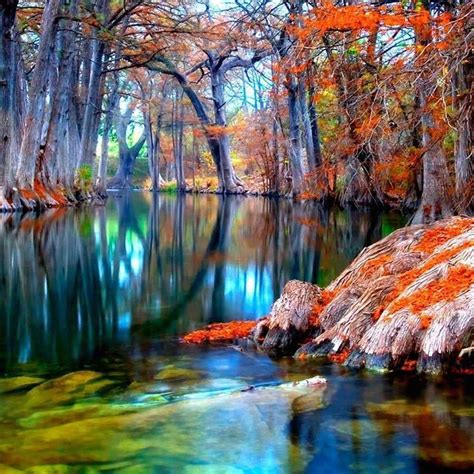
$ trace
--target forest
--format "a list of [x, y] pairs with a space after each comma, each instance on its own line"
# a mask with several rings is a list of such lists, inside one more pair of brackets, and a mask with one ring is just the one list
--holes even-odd
[[[0, 7], [2, 30], [0, 49], [0, 206], [1, 210], [45, 208], [104, 200], [107, 189], [143, 188], [155, 190], [261, 194], [350, 205], [367, 205], [412, 211], [414, 224], [468, 212], [473, 206], [473, 4], [468, 1], [301, 1], [237, 1], [229, 3], [179, 0], [160, 1], [146, 0], [113, 1], [65, 0], [30, 2], [7, 0]], [[133, 178], [140, 163], [140, 179]]]

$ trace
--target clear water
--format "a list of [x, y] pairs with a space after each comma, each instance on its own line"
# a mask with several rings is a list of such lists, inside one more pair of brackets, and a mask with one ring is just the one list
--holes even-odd
[[[227, 347], [198, 347], [179, 344], [178, 336], [210, 322], [257, 318], [265, 314], [287, 280], [295, 278], [326, 284], [339, 274], [361, 249], [404, 224], [402, 216], [364, 211], [325, 210], [315, 205], [255, 198], [204, 196], [171, 196], [134, 193], [110, 198], [106, 208], [53, 211], [37, 216], [0, 216], [0, 472], [91, 473], [220, 472], [332, 472], [472, 472], [474, 466], [472, 378], [426, 379], [411, 375], [379, 375], [352, 372], [327, 363], [272, 360], [263, 355]], [[281, 384], [319, 374], [328, 378], [328, 388], [302, 391]]]

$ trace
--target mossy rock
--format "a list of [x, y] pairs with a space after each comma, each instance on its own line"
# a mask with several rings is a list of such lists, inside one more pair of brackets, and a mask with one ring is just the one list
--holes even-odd
[[394, 418], [421, 416], [431, 413], [433, 408], [429, 405], [423, 405], [412, 403], [404, 399], [397, 399], [378, 404], [376, 403], [367, 403], [367, 411], [371, 414], [382, 416], [389, 418], [396, 417]]
[[154, 376], [155, 380], [163, 381], [186, 380], [200, 380], [203, 376], [202, 372], [190, 369], [175, 367], [170, 366], [163, 369]]
[[55, 408], [55, 409], [36, 412], [27, 417], [19, 419], [18, 423], [21, 427], [30, 429], [33, 428], [43, 428], [65, 424], [89, 418], [94, 418], [115, 416], [130, 413], [136, 412], [137, 408], [131, 405], [119, 405], [91, 403], [79, 403], [72, 406]]
[[19, 474], [24, 473], [24, 471], [16, 469], [10, 466], [4, 464], [0, 464], [0, 473], [5, 474]]
[[5, 393], [13, 392], [22, 390], [26, 390], [38, 385], [44, 382], [43, 378], [36, 377], [22, 376], [7, 378], [0, 379], [0, 394]]
[[117, 385], [117, 382], [105, 379], [101, 373], [90, 371], [77, 371], [43, 383], [30, 390], [25, 396], [24, 406], [27, 408], [36, 408], [44, 406], [52, 406], [66, 404], [103, 392], [113, 386]]
[[40, 465], [38, 466], [34, 466], [27, 469], [24, 472], [28, 474], [68, 474], [74, 471], [67, 465]]

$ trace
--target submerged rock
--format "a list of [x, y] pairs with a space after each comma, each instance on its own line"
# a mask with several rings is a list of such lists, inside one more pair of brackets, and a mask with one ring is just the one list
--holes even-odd
[[[291, 383], [273, 387], [227, 393], [193, 399], [184, 399], [168, 404], [141, 403], [119, 406], [112, 401], [107, 405], [78, 406], [64, 407], [34, 414], [20, 420], [18, 427], [0, 432], [0, 457], [5, 464], [22, 470], [35, 466], [65, 465], [70, 467], [101, 465], [124, 462], [134, 459], [148, 468], [147, 472], [151, 472], [189, 466], [190, 457], [201, 468], [201, 472], [210, 472], [214, 466], [232, 466], [247, 473], [259, 464], [264, 472], [270, 466], [274, 467], [276, 458], [281, 463], [279, 470], [284, 471], [304, 466], [308, 457], [290, 443], [286, 429], [295, 414], [303, 411], [316, 410], [324, 406], [324, 386], [319, 378], [306, 383]], [[101, 379], [90, 374], [79, 387], [87, 386]], [[310, 394], [314, 396], [299, 403], [297, 400]], [[154, 462], [159, 462], [155, 469]]]
[[71, 403], [78, 400], [100, 393], [117, 385], [117, 382], [104, 378], [103, 374], [91, 371], [77, 371], [43, 383], [30, 390], [25, 396], [24, 406], [29, 409], [45, 406], [51, 406]]
[[464, 423], [457, 422], [452, 424], [447, 428], [445, 421], [453, 415], [458, 416], [469, 416], [469, 414], [457, 412], [456, 408], [443, 404], [416, 403], [405, 400], [391, 400], [380, 404], [372, 403], [368, 405], [368, 412], [377, 427], [388, 425], [392, 427], [402, 423], [409, 426], [411, 431], [417, 434], [418, 444], [415, 455], [432, 465], [442, 465], [446, 471], [457, 470], [464, 472], [471, 472], [474, 455], [474, 433], [472, 420], [464, 420]]
[[166, 367], [160, 371], [155, 375], [154, 379], [160, 381], [190, 380], [200, 380], [203, 376], [202, 372], [195, 370], [177, 367], [172, 366], [170, 367]]
[[43, 378], [24, 376], [17, 376], [19, 377], [6, 378], [0, 379], [0, 394], [29, 389], [44, 382]]
[[68, 474], [72, 472], [71, 468], [66, 465], [59, 465], [42, 465], [36, 466], [26, 469], [25, 473], [28, 474]]

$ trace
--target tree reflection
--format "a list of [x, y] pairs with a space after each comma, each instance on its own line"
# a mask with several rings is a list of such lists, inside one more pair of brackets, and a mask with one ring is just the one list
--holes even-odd
[[[134, 337], [139, 339], [150, 336], [175, 336], [212, 321], [255, 318], [265, 314], [287, 280], [294, 278], [326, 284], [344, 268], [361, 248], [382, 236], [383, 217], [362, 211], [327, 210], [316, 205], [277, 200], [234, 196], [196, 195], [177, 196], [132, 193], [110, 198], [106, 208], [75, 209], [46, 212], [38, 216], [29, 214], [0, 216], [0, 371], [5, 372], [37, 371], [53, 371], [82, 366], [105, 348], [119, 348]], [[401, 225], [401, 219], [391, 220], [391, 226]]]

